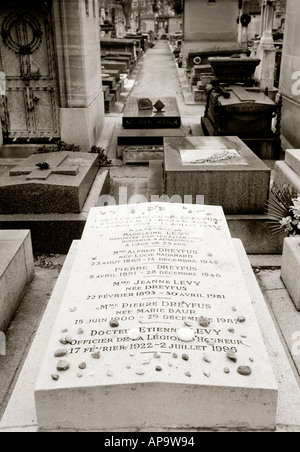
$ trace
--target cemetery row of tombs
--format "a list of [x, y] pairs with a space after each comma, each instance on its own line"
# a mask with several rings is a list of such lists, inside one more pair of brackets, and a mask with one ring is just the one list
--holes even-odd
[[[282, 254], [284, 238], [270, 234], [270, 214], [266, 210], [270, 196], [271, 170], [261, 159], [278, 159], [280, 151], [280, 105], [252, 85], [252, 75], [259, 61], [251, 58], [214, 57], [209, 59], [215, 82], [207, 97], [205, 114], [201, 120], [204, 136], [191, 136], [182, 122], [176, 98], [166, 97], [151, 99], [130, 97], [124, 108], [121, 125], [116, 127], [112, 141], [116, 146], [116, 156], [126, 165], [149, 164], [148, 190], [144, 202], [117, 206], [112, 203], [109, 167], [99, 168], [99, 155], [90, 153], [64, 151], [33, 154], [2, 175], [0, 183], [0, 219], [2, 229], [31, 229], [15, 235], [11, 232], [1, 230], [1, 246], [13, 248], [13, 253], [5, 252], [8, 261], [4, 270], [11, 271], [2, 284], [14, 280], [14, 300], [0, 299], [3, 315], [0, 330], [5, 331], [21, 297], [34, 275], [32, 260], [31, 239], [34, 251], [69, 254], [64, 280], [53, 294], [50, 305], [59, 299], [58, 315], [48, 325], [49, 337], [38, 333], [39, 351], [35, 351], [42, 364], [36, 369], [34, 382], [35, 424], [40, 430], [96, 430], [158, 428], [223, 428], [259, 430], [276, 428], [279, 387], [274, 372], [277, 365], [265, 343], [265, 334], [276, 335], [271, 328], [267, 334], [262, 323], [273, 325], [250, 267], [246, 254]], [[133, 69], [137, 56], [110, 48], [103, 60], [105, 99], [108, 113], [122, 91], [122, 75]], [[278, 183], [296, 181], [300, 191], [300, 162], [296, 151], [286, 151], [285, 161], [276, 163], [275, 179]], [[299, 310], [299, 291], [287, 276], [285, 280]], [[299, 262], [294, 244], [290, 245], [288, 255], [294, 251], [294, 265]], [[2, 293], [13, 293], [8, 285]]]

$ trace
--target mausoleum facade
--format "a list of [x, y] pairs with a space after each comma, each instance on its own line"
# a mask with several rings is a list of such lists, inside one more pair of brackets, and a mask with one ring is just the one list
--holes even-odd
[[16, 143], [46, 143], [57, 139], [78, 144], [84, 149], [88, 149], [97, 142], [102, 132], [104, 120], [104, 104], [101, 79], [101, 60], [99, 40], [99, 13], [97, 0], [52, 0], [44, 2], [30, 0], [25, 3], [17, 0], [0, 2], [0, 71], [2, 75], [0, 144]]

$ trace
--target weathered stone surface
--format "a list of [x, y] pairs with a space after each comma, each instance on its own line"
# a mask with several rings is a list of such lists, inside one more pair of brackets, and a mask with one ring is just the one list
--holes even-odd
[[295, 173], [300, 177], [300, 149], [286, 149], [285, 154], [285, 163], [291, 168], [292, 168]]
[[[37, 154], [29, 157], [16, 167], [1, 177], [0, 184], [0, 214], [36, 214], [59, 213], [80, 213], [98, 170], [98, 156], [94, 154], [66, 152], [57, 152], [45, 154]], [[37, 168], [38, 163], [47, 163], [50, 167], [44, 170]]]
[[0, 332], [5, 332], [21, 301], [34, 276], [34, 264], [30, 231], [26, 230], [0, 230]]
[[[277, 387], [257, 322], [251, 301], [233, 246], [222, 209], [218, 207], [152, 203], [132, 206], [109, 207], [92, 210], [79, 248], [35, 388], [36, 407], [40, 429], [57, 428], [63, 424], [64, 428], [87, 429], [157, 428], [224, 427], [275, 428]], [[68, 356], [71, 369], [60, 374], [59, 382], [53, 382], [50, 375], [54, 373], [57, 363], [53, 357], [62, 329], [67, 327], [73, 339]], [[255, 359], [251, 365], [252, 373], [247, 378], [237, 372], [238, 367], [247, 363], [253, 355]], [[194, 341], [181, 340], [177, 333], [182, 329], [192, 332]], [[90, 371], [78, 379], [78, 366], [83, 360]], [[212, 319], [208, 327], [202, 327], [197, 321], [202, 316]], [[225, 353], [231, 349], [236, 353], [237, 363], [228, 360]], [[108, 324], [111, 318], [119, 320], [119, 328], [113, 328]], [[81, 324], [86, 334], [79, 336], [75, 334]], [[235, 334], [228, 332], [228, 325], [235, 325]], [[241, 313], [247, 321], [241, 323], [236, 320]], [[93, 353], [101, 353], [101, 359], [93, 359]], [[210, 356], [210, 362], [202, 360], [204, 353]], [[185, 325], [185, 321], [192, 322], [191, 328]], [[224, 372], [225, 366], [230, 370], [230, 375]], [[240, 337], [247, 333], [247, 342]], [[188, 355], [189, 360], [182, 359], [182, 355]], [[70, 313], [70, 306], [78, 309]]]
[[274, 181], [278, 184], [288, 184], [293, 187], [300, 193], [300, 153], [299, 149], [287, 149], [285, 155], [285, 161], [279, 161], [275, 162]]
[[[265, 207], [268, 199], [270, 178], [271, 172], [263, 162], [237, 137], [201, 137], [165, 138], [164, 167], [164, 179], [165, 193], [170, 197], [178, 194], [183, 201], [185, 196], [191, 196], [195, 204], [197, 196], [204, 197], [204, 205], [221, 205], [226, 214], [260, 214], [265, 213]], [[199, 159], [204, 162], [195, 164], [182, 161], [182, 151], [192, 150], [199, 155]], [[227, 150], [236, 151], [236, 155], [231, 157], [219, 157]], [[207, 157], [207, 150], [211, 150], [211, 157]]]
[[164, 111], [148, 110], [139, 110], [138, 99], [133, 97], [128, 102], [125, 107], [123, 115], [123, 125], [124, 129], [179, 129], [181, 125], [181, 118], [176, 98], [171, 97], [159, 99], [164, 105]]

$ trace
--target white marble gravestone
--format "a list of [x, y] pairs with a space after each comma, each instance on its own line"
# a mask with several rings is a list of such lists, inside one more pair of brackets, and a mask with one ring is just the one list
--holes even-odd
[[86, 226], [35, 388], [35, 397], [38, 422], [40, 430], [58, 429], [99, 430], [155, 428], [214, 428], [219, 427], [261, 429], [275, 429], [278, 390], [258, 324], [232, 242], [223, 212], [220, 207], [153, 203], [92, 209]]

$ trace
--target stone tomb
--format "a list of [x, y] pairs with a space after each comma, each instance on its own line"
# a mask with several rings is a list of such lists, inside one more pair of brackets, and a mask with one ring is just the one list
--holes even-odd
[[215, 428], [274, 429], [275, 425], [278, 390], [268, 356], [228, 229], [223, 211], [220, 207], [194, 206], [166, 203], [148, 203], [115, 207], [95, 208], [91, 210], [35, 387], [35, 401], [39, 429], [114, 430], [157, 428]]
[[154, 106], [159, 99], [164, 105], [164, 109], [158, 112], [155, 108], [147, 109], [139, 109], [139, 98], [131, 97], [125, 107], [123, 117], [123, 129], [179, 129], [181, 125], [181, 118], [176, 98], [170, 97], [152, 100]]
[[115, 139], [117, 142], [117, 156], [123, 159], [124, 164], [131, 163], [144, 163], [153, 160], [161, 160], [163, 156], [163, 137], [176, 136], [184, 137], [188, 132], [182, 124], [181, 118], [176, 98], [173, 97], [163, 98], [156, 98], [146, 100], [153, 105], [153, 108], [141, 109], [141, 103], [147, 99], [136, 98], [130, 98], [124, 110], [122, 127], [115, 129]]
[[[98, 157], [96, 154], [65, 152], [53, 152], [55, 153], [38, 154], [32, 155], [26, 159], [16, 167], [3, 175], [0, 181], [0, 214], [28, 214], [63, 213], [80, 213], [98, 170]], [[38, 165], [45, 166], [42, 170]]]
[[[262, 159], [278, 159], [280, 154], [280, 101], [276, 103], [264, 93], [257, 88], [253, 87], [254, 82], [253, 73], [260, 60], [256, 58], [237, 58], [220, 57], [216, 58], [209, 58], [214, 76], [214, 87], [209, 94], [204, 115], [201, 119], [201, 126], [205, 136], [238, 136]], [[273, 133], [273, 120], [276, 116], [275, 131]]]
[[202, 137], [164, 138], [164, 191], [167, 196], [180, 195], [184, 200], [184, 196], [192, 196], [193, 202], [197, 201], [197, 196], [204, 196], [204, 204], [222, 206], [226, 214], [264, 214], [268, 197], [271, 171], [267, 167], [238, 137]]

